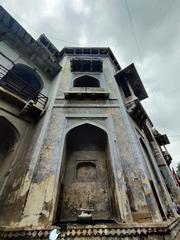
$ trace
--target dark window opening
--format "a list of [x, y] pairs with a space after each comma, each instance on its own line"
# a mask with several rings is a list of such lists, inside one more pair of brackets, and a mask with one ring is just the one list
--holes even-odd
[[93, 77], [89, 76], [81, 76], [83, 77], [76, 78], [74, 81], [74, 82], [73, 86], [76, 87], [100, 87], [100, 85], [99, 80]]
[[131, 94], [127, 81], [126, 83], [126, 81], [122, 81], [121, 84], [122, 89], [124, 94], [126, 98], [132, 95]]
[[144, 125], [143, 129], [146, 136], [150, 144], [153, 140], [154, 140], [152, 135], [150, 131], [146, 125]]
[[102, 59], [92, 58], [81, 58], [75, 57], [77, 58], [74, 58], [70, 60], [71, 66], [71, 71], [74, 72], [102, 72], [103, 68], [103, 63]]

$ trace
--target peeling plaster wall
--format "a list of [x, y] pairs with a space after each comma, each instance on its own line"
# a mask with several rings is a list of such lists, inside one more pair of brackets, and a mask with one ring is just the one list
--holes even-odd
[[20, 138], [15, 149], [4, 159], [3, 168], [6, 167], [8, 171], [4, 177], [1, 181], [5, 181], [6, 184], [2, 190], [1, 196], [1, 200], [0, 204], [2, 208], [0, 215], [0, 219], [3, 224], [7, 221], [16, 221], [21, 218], [22, 210], [22, 199], [23, 197], [21, 193], [21, 189], [23, 181], [23, 177], [26, 172], [28, 168], [29, 162], [28, 163], [24, 161], [25, 156], [33, 133], [33, 127], [22, 120], [15, 117], [7, 113], [0, 110], [0, 115], [3, 116], [11, 122], [16, 127], [20, 134]]
[[[0, 172], [1, 175], [0, 180], [0, 204], [1, 208], [0, 215], [0, 226], [16, 227], [20, 225], [21, 226], [20, 222], [23, 217], [24, 206], [25, 207], [30, 186], [36, 163], [38, 156], [38, 151], [40, 151], [40, 147], [44, 140], [43, 134], [46, 125], [47, 117], [41, 118], [38, 123], [32, 123], [25, 120], [19, 115], [20, 110], [15, 104], [7, 102], [5, 99], [1, 98], [0, 101], [0, 116], [5, 117], [8, 121], [12, 123], [19, 133], [20, 135], [19, 141], [17, 143], [14, 150], [6, 156], [1, 167]], [[13, 47], [2, 41], [0, 43], [0, 52], [2, 52], [8, 57], [15, 63], [22, 63], [36, 69], [36, 66], [30, 62], [32, 61], [26, 59], [22, 54], [16, 51]], [[41, 77], [44, 83], [44, 87], [42, 91], [45, 94], [49, 97], [49, 105], [50, 105], [56, 83], [56, 77], [53, 82], [46, 76], [41, 71], [37, 70]], [[14, 65], [12, 63], [1, 55], [0, 56], [0, 60], [2, 65], [9, 69]]]
[[[107, 131], [111, 147], [110, 152], [112, 159], [113, 178], [115, 179], [115, 203], [118, 210], [118, 216], [119, 220], [128, 222], [133, 220], [138, 221], [152, 221], [153, 217], [156, 221], [160, 221], [161, 217], [156, 203], [151, 191], [150, 185], [143, 165], [134, 161], [133, 148], [127, 133], [127, 127], [119, 110], [119, 97], [115, 89], [116, 87], [110, 63], [108, 59], [104, 59], [104, 71], [102, 74], [107, 88], [110, 93], [110, 99], [105, 101], [103, 107], [101, 107], [101, 102], [89, 100], [84, 103], [82, 101], [64, 100], [64, 91], [71, 87], [72, 79], [70, 68], [69, 58], [65, 56], [62, 73], [60, 78], [58, 78], [59, 84], [56, 100], [47, 129], [43, 144], [34, 176], [33, 177], [23, 214], [23, 217], [20, 225], [24, 226], [32, 224], [35, 225], [47, 225], [53, 222], [56, 212], [59, 187], [59, 175], [62, 167], [63, 151], [65, 140], [65, 135], [68, 128], [79, 124], [88, 121], [103, 127]], [[71, 107], [71, 104], [77, 105], [77, 107]], [[140, 171], [143, 171], [144, 176], [141, 176]], [[32, 205], [33, 200], [38, 204]], [[94, 104], [94, 106], [86, 108], [91, 104]]]

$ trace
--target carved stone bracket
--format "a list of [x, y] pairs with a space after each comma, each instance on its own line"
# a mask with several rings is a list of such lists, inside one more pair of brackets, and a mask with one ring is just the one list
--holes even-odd
[[139, 100], [136, 98], [132, 98], [131, 100], [126, 102], [126, 104], [127, 110], [129, 114], [140, 128], [142, 128], [144, 125], [146, 121], [146, 119], [150, 119], [149, 118], [147, 114]]

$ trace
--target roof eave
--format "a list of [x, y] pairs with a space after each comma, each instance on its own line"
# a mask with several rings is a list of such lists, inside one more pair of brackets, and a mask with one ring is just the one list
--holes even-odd
[[145, 99], [148, 98], [148, 95], [141, 80], [134, 64], [133, 63], [131, 64], [125, 68], [117, 72], [117, 74], [115, 76], [116, 80], [120, 83], [122, 81], [128, 80], [135, 94], [138, 98], [140, 101]]
[[65, 47], [60, 51], [59, 56], [60, 61], [62, 59], [64, 55], [77, 56], [77, 55], [82, 56], [82, 55], [85, 56], [93, 55], [98, 57], [99, 56], [108, 56], [112, 62], [114, 66], [116, 71], [122, 70], [121, 69], [121, 68], [111, 49], [108, 47]]
[[17, 49], [23, 54], [29, 58], [30, 58], [33, 63], [44, 72], [53, 77], [60, 71], [61, 67], [43, 47], [15, 20], [1, 5], [0, 7], [0, 33], [2, 37], [3, 35], [3, 40], [6, 41]]

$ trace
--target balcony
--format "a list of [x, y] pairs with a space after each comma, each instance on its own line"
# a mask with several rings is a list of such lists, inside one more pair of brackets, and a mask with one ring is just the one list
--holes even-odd
[[74, 88], [70, 88], [70, 90], [65, 92], [65, 98], [68, 99], [80, 99], [108, 99], [109, 97], [109, 92], [104, 89], [105, 88], [95, 87], [72, 87]]
[[154, 130], [154, 136], [156, 140], [159, 145], [160, 146], [164, 146], [168, 144], [170, 144], [170, 142], [166, 134], [160, 134], [155, 128]]
[[39, 116], [45, 111], [48, 99], [49, 98], [38, 91], [17, 75], [13, 73], [0, 64], [0, 94], [2, 98], [19, 108], [20, 108], [20, 115], [27, 114], [31, 115], [35, 117]]
[[168, 151], [166, 150], [167, 151], [162, 151], [163, 156], [166, 161], [167, 165], [169, 166], [171, 164], [172, 158]]

